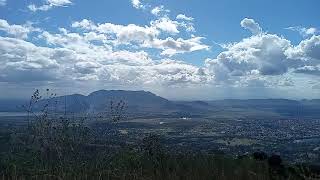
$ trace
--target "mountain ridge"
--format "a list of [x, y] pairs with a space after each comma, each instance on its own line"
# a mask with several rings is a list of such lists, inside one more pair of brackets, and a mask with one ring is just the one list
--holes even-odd
[[[77, 113], [101, 112], [109, 110], [111, 101], [116, 104], [120, 101], [124, 102], [128, 113], [134, 115], [147, 115], [188, 116], [194, 116], [198, 115], [211, 114], [218, 111], [223, 111], [239, 109], [245, 111], [270, 111], [286, 115], [293, 115], [301, 114], [301, 110], [306, 114], [317, 114], [317, 111], [320, 111], [320, 99], [304, 100], [276, 99], [231, 99], [219, 100], [197, 101], [172, 101], [157, 95], [151, 92], [142, 90], [138, 91], [116, 90], [98, 90], [86, 95], [79, 94], [77, 93], [69, 95], [55, 97], [50, 99], [50, 103], [55, 103], [55, 111], [62, 112], [66, 111]], [[0, 112], [18, 112], [24, 111], [21, 106], [22, 101], [0, 101]], [[48, 99], [43, 99], [36, 104], [34, 109], [39, 112], [43, 106], [48, 103]]]

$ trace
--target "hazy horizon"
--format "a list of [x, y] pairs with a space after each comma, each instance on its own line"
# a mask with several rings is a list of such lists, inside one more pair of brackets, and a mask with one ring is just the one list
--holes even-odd
[[[256, 97], [248, 96], [249, 97], [241, 96], [243, 97], [236, 96], [232, 97], [228, 96], [226, 97], [222, 97], [222, 96], [214, 98], [207, 98], [205, 93], [203, 96], [194, 96], [179, 98], [179, 96], [183, 96], [183, 94], [176, 95], [176, 94], [169, 95], [165, 96], [156, 93], [152, 91], [139, 89], [129, 89], [131, 90], [125, 89], [100, 89], [88, 92], [82, 92], [84, 93], [76, 92], [62, 93], [60, 94], [55, 91], [49, 88], [50, 92], [50, 93], [54, 93], [57, 97], [62, 96], [66, 96], [78, 94], [82, 95], [87, 96], [94, 92], [99, 91], [128, 91], [126, 92], [135, 91], [141, 91], [150, 92], [156, 95], [169, 100], [172, 101], [206, 101], [227, 100], [249, 100], [264, 99], [268, 100], [277, 99], [283, 99], [300, 101], [301, 100], [316, 100], [320, 98], [294, 98], [286, 97], [288, 98], [283, 97], [269, 96], [271, 97], [263, 96], [254, 96]], [[1, 98], [0, 97], [0, 101], [3, 100], [29, 100], [34, 91], [30, 91], [26, 96], [13, 96], [15, 97], [9, 96]], [[41, 95], [45, 97], [46, 95], [46, 89], [37, 89], [39, 90]]]

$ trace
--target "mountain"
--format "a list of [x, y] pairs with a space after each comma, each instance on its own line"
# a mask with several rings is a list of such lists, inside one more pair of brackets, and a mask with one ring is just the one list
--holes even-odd
[[[225, 116], [238, 118], [240, 115], [246, 116], [250, 115], [261, 116], [269, 115], [283, 117], [320, 117], [320, 100], [300, 100], [302, 101], [283, 99], [252, 99], [244, 100], [232, 99], [209, 101], [171, 101], [146, 91], [105, 90], [100, 90], [91, 93], [87, 96], [79, 94], [61, 96], [50, 99], [45, 99], [38, 102], [34, 107], [34, 111], [41, 111], [46, 104], [49, 104], [51, 111], [61, 112], [86, 113], [91, 113], [108, 112], [111, 107], [111, 101], [115, 107], [120, 101], [125, 103], [126, 109], [126, 113], [133, 117], [135, 116], [172, 117], [227, 117]], [[27, 104], [28, 101], [12, 100], [0, 100], [0, 112], [11, 112], [24, 111], [21, 107], [22, 104]]]
[[123, 102], [127, 113], [134, 114], [152, 114], [167, 113], [169, 114], [178, 111], [177, 108], [178, 106], [174, 103], [166, 99], [156, 95], [150, 92], [144, 91], [135, 91], [113, 90], [100, 90], [91, 93], [87, 96], [76, 94], [64, 96], [56, 97], [49, 100], [48, 99], [42, 100], [35, 106], [35, 110], [41, 110], [41, 108], [48, 104], [56, 111], [60, 112], [64, 112], [64, 111], [77, 113], [82, 112], [108, 112], [111, 107], [111, 101], [115, 107], [120, 101]]
[[150, 92], [142, 91], [132, 91], [114, 90], [108, 91], [104, 90], [100, 90], [92, 93], [87, 96], [88, 101], [92, 106], [91, 108], [95, 109], [99, 111], [103, 110], [105, 108], [106, 104], [109, 104], [111, 100], [112, 101], [116, 103], [120, 101], [121, 100], [125, 102], [128, 107], [128, 110], [135, 111], [139, 111], [139, 110], [147, 112], [150, 111], [169, 110], [169, 109], [173, 104], [173, 103], [166, 99], [156, 95]]

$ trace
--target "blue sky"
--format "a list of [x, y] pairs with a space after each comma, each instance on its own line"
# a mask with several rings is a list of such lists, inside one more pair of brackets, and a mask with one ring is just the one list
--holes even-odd
[[320, 30], [319, 13], [320, 2], [316, 0], [303, 1], [275, 0], [264, 1], [248, 0], [241, 1], [229, 0], [220, 1], [206, 0], [197, 1], [167, 0], [94, 0], [90, 1], [80, 0], [42, 0], [32, 1], [10, 0], [0, 0], [0, 91], [4, 97], [13, 96], [24, 96], [36, 88], [51, 88], [61, 94], [70, 93], [85, 93], [100, 89], [144, 89], [172, 99], [212, 99], [235, 98], [320, 98]]

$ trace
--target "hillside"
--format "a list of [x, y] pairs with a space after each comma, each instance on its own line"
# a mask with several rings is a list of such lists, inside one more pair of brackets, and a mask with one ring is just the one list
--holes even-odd
[[[316, 117], [320, 115], [320, 100], [303, 100], [273, 99], [254, 99], [244, 100], [232, 99], [209, 101], [171, 101], [146, 91], [105, 90], [101, 90], [90, 93], [88, 96], [77, 94], [55, 97], [49, 100], [45, 98], [34, 105], [34, 111], [40, 111], [48, 103], [52, 110], [58, 112], [89, 113], [106, 112], [110, 109], [111, 101], [115, 105], [121, 101], [125, 103], [127, 113], [132, 115], [155, 116], [199, 116], [203, 117], [214, 114], [239, 116], [239, 112], [249, 114], [254, 114], [257, 116], [273, 115], [287, 117]], [[20, 112], [25, 110], [20, 106], [27, 103], [27, 101], [19, 100], [2, 100], [0, 103], [0, 112]]]
[[125, 108], [127, 113], [139, 115], [140, 114], [159, 114], [170, 113], [179, 111], [176, 104], [164, 98], [158, 96], [150, 92], [144, 91], [135, 91], [113, 90], [100, 90], [91, 93], [87, 96], [79, 94], [75, 94], [71, 95], [55, 97], [50, 99], [45, 99], [38, 102], [35, 106], [35, 111], [38, 111], [47, 104], [52, 107], [55, 111], [60, 112], [64, 112], [64, 111], [76, 113], [84, 112], [88, 113], [107, 112], [111, 109], [111, 103], [115, 106], [120, 102], [124, 102]]

